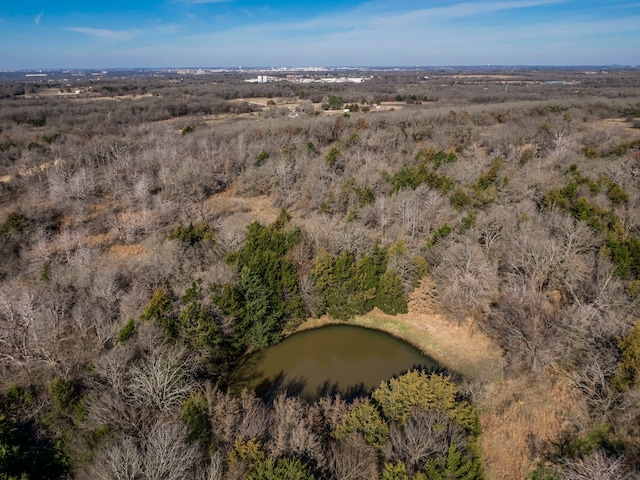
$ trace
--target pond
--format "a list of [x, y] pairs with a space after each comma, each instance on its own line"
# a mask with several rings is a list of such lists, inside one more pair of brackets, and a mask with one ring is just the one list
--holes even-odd
[[312, 401], [324, 395], [339, 393], [347, 397], [353, 397], [370, 392], [381, 383], [414, 367], [430, 369], [440, 368], [437, 362], [407, 343], [383, 332], [351, 325], [332, 325], [293, 334], [278, 344], [250, 356], [236, 369], [231, 379], [232, 391], [239, 392], [242, 388], [253, 389], [260, 397], [270, 397], [285, 390], [290, 394], [299, 396]]

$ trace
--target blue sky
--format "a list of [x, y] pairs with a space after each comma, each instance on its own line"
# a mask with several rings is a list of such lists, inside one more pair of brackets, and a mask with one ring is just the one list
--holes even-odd
[[404, 0], [344, 1], [332, 0], [320, 2], [275, 0], [268, 2], [245, 0], [170, 0], [52, 1], [19, 0], [2, 2], [0, 9], [0, 69], [156, 67], [346, 66], [529, 65], [640, 65], [640, 0]]

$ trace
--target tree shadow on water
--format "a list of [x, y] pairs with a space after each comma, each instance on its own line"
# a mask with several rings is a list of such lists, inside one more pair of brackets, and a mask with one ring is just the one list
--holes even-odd
[[363, 397], [369, 395], [372, 389], [365, 386], [363, 382], [343, 387], [342, 388], [338, 382], [331, 382], [330, 380], [326, 380], [316, 388], [316, 395], [308, 400], [313, 401], [326, 396], [333, 396], [340, 394], [346, 401], [352, 401], [357, 398]]
[[297, 377], [289, 380], [283, 370], [279, 372], [279, 373], [263, 380], [254, 389], [256, 395], [268, 403], [272, 401], [276, 396], [283, 392], [288, 396], [300, 396], [304, 398], [304, 393], [307, 383], [307, 379], [303, 377]]
[[408, 369], [404, 370], [397, 375], [394, 375], [394, 378], [401, 376], [411, 371], [416, 370], [426, 374], [435, 374], [447, 376], [454, 376], [456, 373], [449, 370], [433, 361], [433, 364], [415, 364]]
[[226, 379], [227, 385], [231, 391], [236, 391], [238, 392], [244, 388], [249, 388], [264, 376], [263, 371], [258, 367], [262, 362], [264, 356], [264, 352], [258, 352], [256, 353], [242, 358], [234, 370], [229, 375]]

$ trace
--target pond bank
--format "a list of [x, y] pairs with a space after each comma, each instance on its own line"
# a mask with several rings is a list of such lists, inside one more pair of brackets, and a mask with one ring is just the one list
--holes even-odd
[[488, 480], [511, 480], [515, 478], [526, 478], [540, 459], [530, 448], [530, 438], [537, 439], [541, 444], [557, 441], [566, 429], [569, 419], [586, 418], [586, 407], [580, 399], [580, 394], [560, 372], [549, 372], [534, 381], [527, 375], [512, 377], [504, 375], [505, 361], [499, 346], [484, 334], [467, 325], [460, 326], [436, 314], [407, 314], [392, 316], [375, 309], [368, 314], [343, 322], [327, 317], [306, 320], [297, 330], [309, 329], [336, 323], [347, 323], [381, 330], [408, 342], [448, 369], [461, 374], [469, 380], [479, 382], [483, 392], [477, 400], [482, 428], [480, 443], [485, 469], [485, 475]]
[[305, 321], [295, 331], [300, 331], [332, 324], [351, 324], [381, 330], [409, 343], [451, 371], [456, 372], [471, 380], [498, 381], [502, 378], [504, 359], [500, 348], [483, 333], [479, 332], [468, 326], [459, 326], [448, 321], [440, 315], [434, 314], [427, 315], [413, 314], [388, 315], [377, 309], [365, 315], [358, 316], [346, 322], [326, 316]]

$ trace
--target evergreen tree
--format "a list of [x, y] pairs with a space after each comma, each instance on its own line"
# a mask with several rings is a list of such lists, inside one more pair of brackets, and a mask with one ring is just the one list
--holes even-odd
[[409, 477], [406, 466], [403, 462], [398, 462], [396, 463], [386, 463], [384, 466], [381, 477], [381, 480], [409, 480]]
[[457, 448], [455, 444], [451, 444], [448, 450], [447, 456], [443, 467], [439, 467], [435, 461], [430, 461], [425, 470], [426, 477], [430, 480], [479, 480], [483, 478], [481, 467], [477, 459], [471, 458], [462, 454]]
[[296, 458], [291, 459], [287, 458], [282, 458], [275, 460], [270, 458], [257, 462], [254, 466], [253, 470], [246, 476], [247, 480], [314, 480], [314, 477], [309, 466]]
[[380, 279], [380, 283], [376, 294], [375, 305], [385, 313], [393, 315], [401, 313], [407, 313], [408, 309], [407, 302], [404, 293], [402, 281], [398, 275], [391, 269], [384, 273]]
[[361, 256], [357, 261], [351, 252], [345, 251], [335, 257], [325, 250], [321, 250], [316, 259], [316, 263], [313, 273], [316, 288], [321, 298], [321, 313], [326, 312], [335, 318], [345, 320], [355, 315], [366, 313], [377, 306], [387, 314], [407, 313], [407, 302], [404, 292], [402, 280], [394, 271], [388, 269], [388, 252], [386, 248], [375, 247], [370, 254]]
[[368, 400], [367, 400], [360, 405], [350, 410], [345, 417], [344, 422], [337, 427], [335, 433], [336, 437], [341, 440], [345, 440], [350, 434], [356, 433], [360, 433], [368, 444], [380, 450], [389, 436], [389, 428], [386, 422], [382, 418], [376, 407]]
[[299, 229], [285, 229], [291, 217], [283, 209], [272, 225], [266, 227], [257, 222], [251, 223], [247, 228], [245, 244], [240, 252], [227, 256], [227, 262], [237, 266], [240, 273], [240, 280], [238, 284], [224, 286], [219, 294], [214, 295], [214, 302], [224, 310], [226, 314], [234, 317], [235, 345], [240, 349], [244, 347], [261, 348], [274, 344], [278, 341], [284, 328], [295, 324], [305, 317], [306, 311], [299, 291], [296, 265], [287, 257], [288, 252], [301, 240]]
[[173, 305], [173, 300], [171, 292], [166, 288], [159, 288], [154, 293], [147, 306], [140, 316], [141, 320], [154, 320], [160, 324], [169, 336], [174, 337], [177, 333], [177, 327], [174, 318], [171, 314], [171, 312]]

